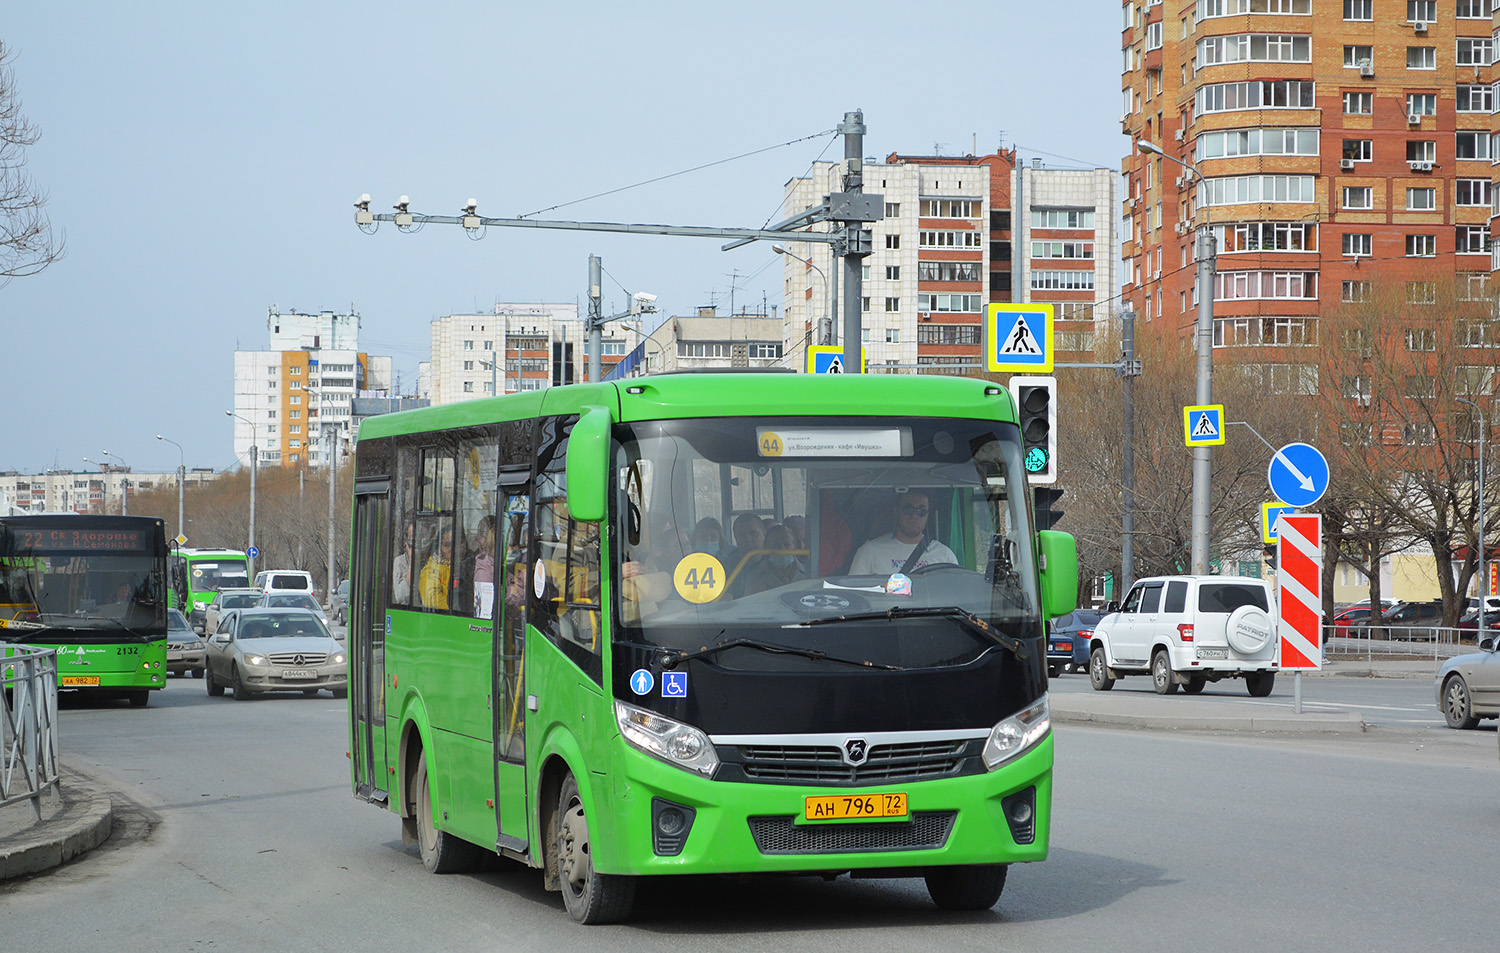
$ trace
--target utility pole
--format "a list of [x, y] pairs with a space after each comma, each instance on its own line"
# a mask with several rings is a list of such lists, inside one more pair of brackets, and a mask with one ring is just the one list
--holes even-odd
[[837, 130], [845, 137], [845, 158], [847, 166], [843, 179], [844, 194], [830, 197], [832, 219], [840, 224], [845, 242], [843, 268], [847, 290], [843, 304], [843, 371], [855, 374], [863, 372], [862, 325], [862, 263], [871, 252], [872, 232], [862, 227], [863, 221], [883, 218], [883, 207], [873, 219], [868, 218], [868, 208], [862, 208], [858, 200], [864, 197], [862, 170], [865, 128], [861, 110], [846, 113]]
[[[1212, 405], [1214, 279], [1216, 270], [1216, 243], [1211, 227], [1205, 226], [1199, 231], [1197, 282], [1199, 296], [1196, 327], [1197, 357], [1196, 403], [1200, 406]], [[1212, 464], [1212, 447], [1198, 446], [1193, 449], [1192, 482], [1191, 571], [1195, 576], [1208, 574], [1210, 530], [1210, 499]]]
[[1126, 593], [1133, 584], [1135, 483], [1134, 478], [1134, 430], [1133, 382], [1140, 370], [1135, 358], [1134, 331], [1135, 313], [1128, 310], [1122, 313], [1122, 366], [1117, 370], [1122, 379], [1122, 483], [1123, 490], [1122, 511], [1121, 581], [1118, 593]]
[[589, 298], [587, 322], [589, 355], [589, 383], [597, 383], [601, 380], [602, 372], [602, 271], [601, 258], [592, 254], [589, 259]]
[[336, 497], [339, 449], [338, 430], [337, 425], [330, 427], [325, 426], [325, 433], [329, 436], [328, 483], [329, 488], [328, 507], [328, 588], [325, 595], [325, 603], [332, 595], [337, 586], [336, 559]]

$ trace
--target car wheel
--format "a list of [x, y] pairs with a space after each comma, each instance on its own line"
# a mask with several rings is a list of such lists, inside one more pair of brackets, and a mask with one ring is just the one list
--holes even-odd
[[636, 886], [634, 877], [602, 874], [593, 867], [588, 822], [576, 780], [570, 772], [562, 781], [555, 823], [554, 840], [562, 896], [569, 915], [580, 924], [618, 923], [627, 918], [633, 904]]
[[149, 704], [150, 698], [150, 691], [143, 689], [130, 691], [127, 696], [131, 707], [145, 707]]
[[331, 690], [332, 696], [336, 699], [347, 699], [347, 688], [336, 688]]
[[1053, 664], [1048, 664], [1048, 671], [1049, 677], [1054, 679], [1058, 677], [1060, 673], [1060, 666]]
[[1151, 669], [1153, 688], [1156, 694], [1165, 695], [1175, 693], [1179, 686], [1173, 678], [1169, 657], [1166, 651], [1160, 650], [1153, 657]]
[[419, 756], [412, 784], [413, 809], [417, 820], [418, 846], [424, 867], [431, 873], [442, 874], [465, 872], [476, 868], [480, 850], [474, 845], [436, 828], [425, 750]]
[[243, 682], [242, 678], [237, 667], [231, 670], [231, 681], [233, 690], [234, 698], [241, 701], [250, 700], [252, 694]]
[[1005, 886], [1008, 870], [1008, 865], [980, 865], [943, 868], [931, 872], [924, 878], [930, 897], [939, 908], [946, 910], [971, 911], [990, 909], [999, 899]]
[[1275, 680], [1275, 673], [1271, 672], [1249, 673], [1245, 677], [1248, 693], [1253, 697], [1266, 697], [1271, 694]]
[[1201, 675], [1191, 675], [1182, 687], [1187, 694], [1198, 694], [1202, 692], [1206, 686], [1207, 680], [1205, 676]]
[[1475, 728], [1480, 720], [1473, 715], [1471, 700], [1466, 682], [1461, 675], [1453, 674], [1444, 684], [1442, 696], [1442, 707], [1446, 723], [1450, 728], [1467, 730]]
[[208, 696], [213, 697], [221, 697], [224, 693], [224, 687], [218, 682], [210, 668], [205, 668], [204, 673], [204, 679]]
[[1109, 674], [1108, 667], [1102, 647], [1095, 647], [1090, 654], [1089, 673], [1091, 687], [1097, 691], [1108, 691], [1113, 687], [1115, 680]]
[[205, 668], [196, 668], [191, 671], [190, 676], [195, 679], [203, 678], [205, 673]]

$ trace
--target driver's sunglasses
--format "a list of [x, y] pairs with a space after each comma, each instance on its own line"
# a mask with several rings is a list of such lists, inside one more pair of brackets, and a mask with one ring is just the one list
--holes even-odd
[[930, 510], [926, 507], [919, 507], [908, 504], [904, 504], [899, 507], [901, 512], [908, 515], [923, 516], [927, 516]]

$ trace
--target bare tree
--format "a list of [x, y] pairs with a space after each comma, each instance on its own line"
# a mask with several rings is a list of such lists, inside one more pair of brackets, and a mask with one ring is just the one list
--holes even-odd
[[40, 133], [22, 114], [12, 62], [13, 53], [0, 40], [0, 288], [13, 278], [35, 275], [65, 255], [65, 239], [55, 238], [46, 212], [47, 194], [38, 187], [26, 169], [26, 148], [38, 142]]

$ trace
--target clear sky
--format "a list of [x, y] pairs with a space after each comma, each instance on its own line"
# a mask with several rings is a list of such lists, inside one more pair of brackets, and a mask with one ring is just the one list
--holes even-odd
[[[482, 242], [449, 225], [403, 235], [388, 225], [369, 237], [354, 227], [352, 202], [367, 191], [380, 212], [407, 193], [416, 212], [453, 215], [470, 196], [484, 215], [514, 216], [830, 130], [852, 109], [864, 110], [867, 155], [988, 152], [1003, 144], [1058, 167], [1117, 166], [1129, 143], [1120, 133], [1120, 5], [1099, 0], [818, 3], [610, 2], [228, 3], [87, 1], [7, 3], [0, 34], [10, 50], [23, 111], [43, 136], [29, 152], [29, 171], [50, 196], [49, 218], [68, 241], [68, 257], [43, 273], [0, 288], [7, 357], [0, 387], [7, 408], [0, 470], [86, 469], [106, 448], [139, 471], [175, 469], [179, 453], [158, 432], [184, 445], [188, 467], [232, 467], [233, 350], [267, 348], [267, 308], [359, 311], [362, 350], [393, 357], [402, 382], [413, 381], [435, 317], [509, 301], [586, 301], [589, 254], [603, 257], [606, 314], [624, 310], [627, 289], [654, 292], [666, 314], [708, 305], [780, 304], [781, 266], [764, 242], [725, 253], [714, 240], [490, 229]], [[778, 218], [783, 185], [819, 158], [841, 158], [842, 142], [826, 136], [546, 213], [543, 218], [753, 227]]]

